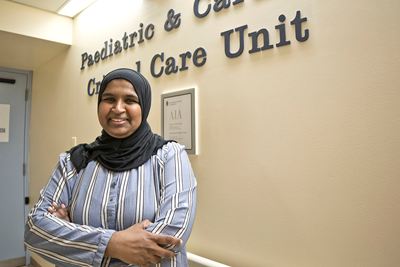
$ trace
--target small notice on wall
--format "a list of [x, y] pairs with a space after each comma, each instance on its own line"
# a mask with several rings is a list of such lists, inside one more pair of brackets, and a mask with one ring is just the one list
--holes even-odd
[[185, 146], [186, 152], [189, 154], [196, 154], [196, 146], [195, 123], [194, 89], [186, 89], [188, 90], [183, 90], [165, 94], [162, 95], [162, 134], [165, 140], [174, 140]]
[[10, 112], [10, 105], [6, 104], [0, 104], [0, 142], [9, 142], [9, 130]]

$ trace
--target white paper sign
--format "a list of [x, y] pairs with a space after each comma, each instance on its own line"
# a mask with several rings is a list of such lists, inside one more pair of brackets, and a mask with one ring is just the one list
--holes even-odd
[[192, 110], [191, 103], [191, 94], [186, 94], [184, 95], [169, 97], [164, 98], [164, 140], [174, 140], [185, 146], [186, 149], [192, 149], [192, 119], [191, 114]]
[[10, 112], [10, 105], [6, 104], [0, 104], [0, 142], [9, 142], [9, 130]]

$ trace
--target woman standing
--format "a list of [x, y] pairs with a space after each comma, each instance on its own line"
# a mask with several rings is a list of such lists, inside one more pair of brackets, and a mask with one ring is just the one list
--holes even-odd
[[[98, 101], [98, 119], [103, 129], [101, 134], [92, 144], [81, 144], [62, 154], [45, 187], [41, 190], [39, 199], [29, 214], [25, 229], [25, 243], [28, 248], [50, 262], [58, 266], [125, 266], [129, 264], [137, 266], [188, 266], [185, 246], [194, 222], [196, 202], [196, 181], [187, 155], [183, 146], [175, 142], [170, 142], [153, 133], [147, 121], [151, 103], [151, 89], [149, 83], [141, 74], [129, 69], [117, 69], [106, 75], [102, 81]], [[58, 207], [65, 204], [69, 214], [64, 221], [58, 213], [49, 212], [48, 206]]]

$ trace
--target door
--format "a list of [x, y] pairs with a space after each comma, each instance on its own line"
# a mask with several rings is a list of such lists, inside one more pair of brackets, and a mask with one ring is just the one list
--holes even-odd
[[[27, 158], [27, 154], [28, 138], [27, 138], [29, 115], [27, 111], [29, 106], [25, 96], [27, 90], [30, 85], [30, 73], [22, 71], [2, 69], [0, 71], [0, 113], [0, 118], [3, 122], [0, 130], [0, 134], [3, 134], [0, 140], [0, 209], [1, 213], [0, 218], [0, 266], [18, 266], [25, 265], [24, 230], [27, 208], [25, 202], [26, 192], [28, 192], [27, 185], [26, 175], [24, 175], [24, 165]], [[5, 116], [9, 118], [8, 127], [4, 126]]]

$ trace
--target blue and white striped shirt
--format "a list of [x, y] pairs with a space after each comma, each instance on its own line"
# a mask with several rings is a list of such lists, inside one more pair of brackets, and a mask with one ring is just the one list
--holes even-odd
[[[161, 264], [151, 266], [164, 267], [184, 267], [188, 266], [187, 262], [185, 244], [190, 234], [194, 221], [196, 205], [196, 190], [197, 184], [187, 155], [182, 145], [172, 142], [165, 145], [144, 164], [136, 169], [123, 172], [113, 172], [106, 169], [96, 161], [92, 161], [83, 169], [78, 174], [70, 160], [70, 153], [61, 153], [59, 162], [53, 171], [45, 187], [41, 190], [39, 199], [29, 214], [25, 229], [25, 243], [28, 248], [50, 262], [58, 266], [109, 266], [118, 267], [128, 265], [117, 259], [103, 258], [104, 253], [111, 235], [116, 231], [123, 230], [146, 219], [154, 223], [145, 230], [158, 234], [163, 234], [177, 237], [183, 239], [183, 245], [166, 247], [178, 253], [171, 259], [162, 259]], [[68, 207], [71, 223], [60, 219], [46, 211], [53, 201], [60, 205], [63, 203]]]

